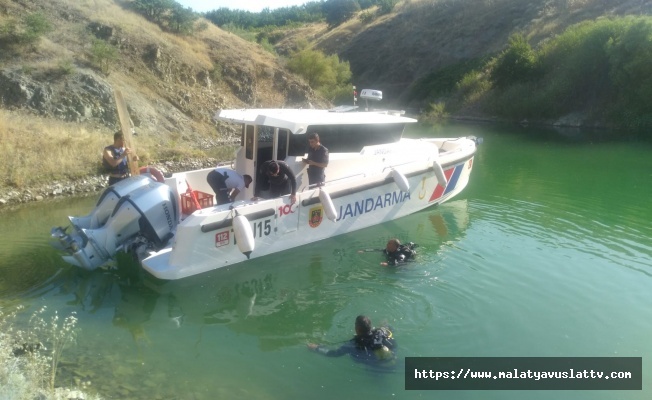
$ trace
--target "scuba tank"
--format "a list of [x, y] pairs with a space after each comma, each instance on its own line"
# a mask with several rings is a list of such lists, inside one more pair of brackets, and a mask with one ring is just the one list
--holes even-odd
[[393, 336], [391, 331], [386, 328], [377, 328], [372, 331], [372, 337], [371, 350], [378, 360], [382, 361], [389, 360], [393, 360], [395, 356], [394, 352], [385, 345], [385, 341], [392, 339]]

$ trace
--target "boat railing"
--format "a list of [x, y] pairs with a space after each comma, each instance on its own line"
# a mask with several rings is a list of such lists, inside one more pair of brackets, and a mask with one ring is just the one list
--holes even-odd
[[384, 167], [382, 171], [383, 173], [387, 171], [388, 170], [392, 170], [396, 168], [397, 167], [403, 166], [415, 163], [418, 161], [412, 160], [411, 161], [395, 164]]
[[[331, 184], [351, 179], [358, 177], [363, 178], [367, 177], [367, 174], [363, 172], [359, 172], [351, 175], [346, 176], [331, 180], [326, 180], [322, 186], [328, 186]], [[388, 171], [388, 170], [392, 170], [398, 167], [416, 163], [418, 162], [415, 160], [411, 160], [411, 161], [395, 164], [390, 165], [383, 168], [381, 172], [384, 173]], [[319, 187], [316, 183], [312, 185], [309, 185], [303, 188], [301, 191], [302, 192], [309, 190], [317, 189]]]
[[[327, 186], [334, 183], [339, 182], [357, 177], [361, 177], [363, 178], [367, 176], [367, 175], [368, 174], [360, 172], [362, 173], [358, 173], [342, 177], [335, 179], [330, 180], [326, 180], [322, 186]], [[317, 184], [312, 184], [314, 185], [309, 185], [303, 188], [302, 191], [317, 189], [319, 187], [321, 187]]]
[[477, 144], [476, 140], [468, 137], [461, 137], [457, 138], [450, 138], [443, 141], [441, 143], [439, 146], [440, 148], [440, 155], [442, 151], [443, 153], [452, 154], [467, 151], [471, 148], [476, 147], [467, 144], [465, 144], [469, 142], [466, 142], [462, 145], [458, 145], [453, 143], [455, 142], [468, 139], [472, 140], [474, 144]]

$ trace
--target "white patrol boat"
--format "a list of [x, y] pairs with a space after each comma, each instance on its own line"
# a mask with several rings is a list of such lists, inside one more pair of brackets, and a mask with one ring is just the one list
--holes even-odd
[[[143, 268], [159, 279], [173, 280], [191, 276], [396, 219], [451, 199], [463, 190], [469, 180], [476, 148], [476, 138], [402, 138], [405, 125], [418, 122], [393, 111], [353, 111], [351, 107], [330, 110], [294, 109], [258, 109], [222, 110], [215, 116], [218, 120], [242, 125], [241, 143], [231, 167], [241, 175], [247, 174], [253, 177], [252, 185], [239, 193], [234, 203], [212, 206], [213, 192], [205, 179], [212, 168], [176, 173], [160, 182], [146, 175], [133, 176], [105, 189], [92, 212], [85, 217], [69, 217], [71, 229], [53, 228], [52, 235], [67, 253], [64, 258], [67, 262], [88, 269], [110, 266], [118, 252], [130, 252], [137, 256]], [[297, 182], [296, 202], [292, 205], [290, 195], [268, 199], [258, 167], [267, 160], [284, 160], [294, 172]], [[309, 187], [306, 163], [302, 162], [308, 147], [307, 134], [318, 133], [322, 144], [329, 149], [329, 163], [325, 171], [326, 181], [322, 187]]]

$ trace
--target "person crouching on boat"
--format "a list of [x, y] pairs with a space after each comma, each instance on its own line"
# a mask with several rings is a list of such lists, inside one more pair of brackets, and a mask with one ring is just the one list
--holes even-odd
[[357, 361], [378, 364], [385, 364], [396, 360], [396, 356], [395, 351], [397, 346], [391, 330], [386, 327], [374, 328], [371, 321], [367, 316], [359, 315], [355, 321], [355, 336], [337, 349], [329, 349], [314, 343], [308, 343], [307, 347], [311, 350], [330, 357], [337, 357], [348, 354]]
[[297, 185], [295, 175], [288, 165], [284, 162], [279, 160], [268, 160], [261, 165], [261, 175], [264, 176], [269, 184], [270, 198], [274, 198], [290, 194], [291, 204], [296, 203], [296, 189]]
[[308, 156], [301, 161], [309, 166], [307, 170], [308, 173], [309, 185], [322, 186], [325, 181], [325, 169], [329, 162], [329, 153], [327, 148], [320, 143], [320, 139], [318, 133], [312, 133], [308, 134], [308, 141], [309, 145]]
[[[129, 176], [128, 157], [132, 151], [128, 148], [124, 147], [124, 134], [120, 131], [114, 132], [114, 144], [104, 147], [102, 163], [105, 169], [109, 174], [109, 180], [108, 184], [112, 185], [128, 177]], [[138, 156], [134, 155], [133, 160], [138, 162]]]
[[250, 175], [240, 175], [235, 170], [228, 168], [222, 168], [218, 167], [208, 173], [207, 178], [208, 183], [216, 194], [216, 201], [217, 205], [225, 204], [233, 202], [239, 193], [249, 186], [253, 180]]
[[418, 246], [411, 242], [405, 244], [401, 244], [397, 238], [392, 238], [387, 242], [386, 247], [383, 251], [388, 261], [380, 265], [393, 265], [395, 266], [408, 261], [413, 260], [416, 255], [416, 251], [414, 249]]

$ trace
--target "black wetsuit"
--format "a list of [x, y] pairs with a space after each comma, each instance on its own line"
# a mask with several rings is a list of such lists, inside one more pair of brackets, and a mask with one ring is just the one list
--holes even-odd
[[275, 161], [279, 167], [279, 172], [277, 176], [271, 176], [267, 174], [268, 167], [272, 160], [262, 163], [260, 170], [261, 174], [268, 183], [269, 181], [270, 198], [274, 198], [289, 194], [296, 195], [296, 178], [293, 172], [285, 162], [281, 161]]
[[406, 261], [414, 259], [417, 252], [413, 249], [417, 247], [417, 245], [411, 242], [409, 243], [400, 245], [396, 251], [392, 252], [388, 252], [387, 250], [383, 250], [389, 264], [397, 265]]
[[390, 329], [382, 327], [372, 329], [370, 334], [362, 336], [357, 335], [343, 345], [336, 349], [329, 349], [319, 346], [314, 350], [329, 357], [337, 357], [348, 354], [357, 361], [376, 363], [384, 363], [396, 360], [395, 350], [397, 346]]

